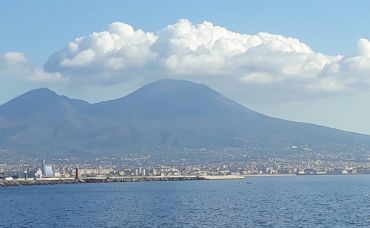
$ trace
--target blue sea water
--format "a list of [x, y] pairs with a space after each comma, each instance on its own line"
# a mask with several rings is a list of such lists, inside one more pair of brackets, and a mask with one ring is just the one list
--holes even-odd
[[56, 185], [0, 188], [0, 227], [362, 227], [370, 227], [370, 176], [297, 176], [293, 177], [251, 177], [245, 180], [203, 181], [125, 183], [88, 184]]

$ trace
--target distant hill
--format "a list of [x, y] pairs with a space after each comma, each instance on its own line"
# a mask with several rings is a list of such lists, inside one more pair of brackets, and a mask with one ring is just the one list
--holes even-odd
[[[229, 99], [205, 85], [182, 80], [163, 79], [147, 85], [124, 97], [117, 99], [93, 104], [59, 95], [49, 89], [39, 89], [30, 91], [0, 106], [0, 149], [17, 151], [25, 156], [67, 157], [72, 155], [77, 157], [111, 155], [126, 155], [132, 153], [141, 153], [164, 157], [180, 157], [195, 156], [188, 151], [225, 151], [244, 153], [268, 153], [281, 154], [294, 152], [298, 153], [309, 150], [315, 153], [361, 153], [370, 149], [370, 136], [347, 132], [320, 126], [283, 120], [266, 116], [251, 110]], [[211, 152], [206, 156], [212, 156]]]

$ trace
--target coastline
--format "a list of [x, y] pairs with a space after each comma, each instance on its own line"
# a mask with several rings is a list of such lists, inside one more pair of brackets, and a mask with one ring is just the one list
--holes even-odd
[[43, 185], [68, 184], [74, 184], [97, 183], [103, 183], [126, 182], [137, 182], [160, 181], [180, 181], [203, 180], [226, 180], [241, 179], [245, 179], [245, 176], [231, 175], [226, 175], [224, 176], [141, 176], [119, 177], [93, 177], [74, 179], [76, 178], [54, 178], [30, 179], [4, 180], [0, 180], [0, 187], [22, 186]]
[[[165, 181], [195, 181], [200, 180], [204, 181], [221, 180], [242, 180], [247, 179], [251, 177], [284, 177], [307, 176], [354, 176], [352, 175], [337, 175], [333, 174], [311, 175], [284, 174], [250, 174], [248, 175], [220, 175], [198, 176], [123, 176], [107, 177], [103, 176], [99, 177], [85, 177], [77, 179], [73, 178], [44, 178], [38, 179], [28, 178], [27, 180], [23, 179], [7, 180], [0, 180], [0, 188], [4, 187], [21, 186], [45, 185], [68, 184], [77, 184], [100, 183], [107, 183], [130, 182], [142, 182]], [[358, 175], [368, 175], [366, 174], [355, 174]]]
[[283, 177], [298, 176], [295, 174], [247, 174], [249, 175], [245, 175], [245, 177]]

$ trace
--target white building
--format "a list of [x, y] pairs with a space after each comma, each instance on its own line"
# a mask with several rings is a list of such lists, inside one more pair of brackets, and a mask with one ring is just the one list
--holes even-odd
[[35, 178], [42, 178], [43, 176], [43, 175], [42, 171], [39, 167], [35, 173]]
[[42, 173], [44, 177], [53, 177], [54, 175], [53, 169], [52, 165], [47, 165], [44, 159], [42, 162]]

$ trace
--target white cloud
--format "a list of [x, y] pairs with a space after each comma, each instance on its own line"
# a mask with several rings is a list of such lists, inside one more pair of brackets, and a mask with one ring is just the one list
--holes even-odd
[[46, 63], [45, 66], [46, 71], [67, 73], [73, 75], [85, 73], [92, 73], [96, 74], [103, 73], [111, 73], [133, 67], [140, 67], [149, 61], [155, 58], [155, 54], [150, 50], [150, 46], [154, 43], [157, 38], [154, 34], [145, 32], [141, 30], [134, 30], [132, 26], [119, 22], [115, 22], [110, 25], [107, 31], [101, 32], [95, 32], [86, 37], [80, 37], [69, 43], [68, 46], [52, 55]]
[[271, 83], [275, 80], [279, 80], [275, 77], [275, 78], [269, 74], [265, 73], [260, 73], [254, 72], [242, 78], [242, 81], [246, 83], [257, 84], [267, 84]]
[[362, 38], [360, 40], [359, 38], [358, 45], [358, 52], [359, 56], [370, 57], [370, 41], [366, 39]]
[[30, 82], [41, 83], [48, 83], [53, 82], [68, 81], [68, 78], [64, 77], [61, 73], [57, 72], [51, 72], [53, 73], [46, 72], [41, 68], [35, 67], [30, 64], [25, 54], [20, 52], [7, 52], [0, 56], [0, 76], [3, 80], [5, 77], [18, 80], [22, 80]]
[[37, 83], [49, 83], [58, 82], [56, 83], [64, 82], [68, 82], [70, 78], [64, 77], [61, 73], [57, 72], [53, 73], [46, 72], [42, 69], [36, 69], [28, 78], [29, 81]]
[[317, 77], [317, 87], [313, 84], [311, 88], [319, 88], [326, 89], [329, 91], [357, 91], [368, 90], [370, 87], [370, 41], [366, 39], [362, 38], [358, 40], [357, 49], [357, 54], [353, 56], [346, 56], [339, 59], [322, 68]]
[[[320, 54], [317, 55], [305, 44], [296, 39], [279, 35], [264, 33], [259, 33], [255, 35], [241, 34], [230, 31], [222, 27], [216, 26], [209, 22], [203, 22], [202, 24], [194, 25], [189, 21], [183, 19], [173, 25], [169, 25], [158, 33], [158, 41], [154, 43], [153, 48], [160, 57], [158, 60], [169, 73], [194, 74], [234, 74], [238, 71], [243, 71], [259, 73], [261, 70], [274, 71], [278, 70], [287, 75], [302, 71], [312, 71], [332, 60], [332, 57], [326, 57]], [[299, 57], [302, 60], [294, 60]]]
[[0, 56], [0, 74], [3, 75], [22, 75], [29, 70], [28, 62], [26, 57], [23, 53], [17, 52], [7, 52], [1, 55]]
[[27, 62], [27, 60], [24, 54], [19, 52], [8, 52], [4, 54], [2, 58], [8, 64], [14, 64], [23, 63]]
[[[44, 65], [44, 70], [38, 69], [32, 69], [32, 77], [27, 77], [31, 81], [69, 81], [76, 84], [114, 85], [134, 81], [150, 81], [161, 78], [179, 78], [193, 80], [217, 86], [221, 90], [227, 86], [251, 95], [252, 91], [259, 91], [254, 96], [259, 97], [258, 93], [263, 93], [263, 97], [277, 98], [276, 94], [287, 99], [298, 97], [304, 97], [353, 91], [359, 88], [367, 90], [370, 85], [370, 41], [364, 38], [359, 39], [357, 52], [354, 56], [327, 55], [314, 51], [306, 44], [298, 39], [281, 35], [262, 32], [255, 34], [246, 34], [234, 32], [206, 21], [199, 24], [194, 24], [183, 18], [176, 23], [165, 27], [161, 30], [153, 33], [134, 28], [127, 24], [119, 22], [112, 23], [105, 31], [92, 33], [87, 36], [77, 38], [62, 49], [52, 54]], [[26, 58], [20, 53], [12, 53], [5, 58], [11, 61], [25, 64]]]

